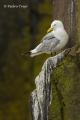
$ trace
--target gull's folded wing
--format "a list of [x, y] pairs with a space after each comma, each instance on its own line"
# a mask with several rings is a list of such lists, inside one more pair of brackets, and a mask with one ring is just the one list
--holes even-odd
[[60, 40], [57, 39], [53, 34], [49, 33], [48, 34], [44, 36], [40, 44], [34, 49], [30, 51], [31, 55], [31, 57], [33, 57], [40, 54], [45, 53], [50, 53], [54, 52], [55, 49], [58, 44], [59, 44]]
[[49, 33], [43, 37], [40, 47], [41, 51], [48, 52], [49, 50], [49, 52], [53, 51], [58, 44], [59, 44], [60, 40], [59, 40], [51, 33]]

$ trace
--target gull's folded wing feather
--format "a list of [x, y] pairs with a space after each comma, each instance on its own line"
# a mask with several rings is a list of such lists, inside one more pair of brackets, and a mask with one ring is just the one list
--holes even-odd
[[37, 50], [40, 52], [44, 52], [42, 53], [46, 52], [50, 52], [53, 51], [60, 41], [60, 40], [57, 39], [52, 33], [48, 33], [48, 34], [44, 36], [41, 43], [37, 46]]
[[40, 44], [34, 49], [30, 51], [31, 53], [32, 58], [33, 56], [38, 55], [44, 53], [49, 53], [53, 52], [58, 44], [59, 44], [60, 40], [57, 39], [53, 34], [49, 33], [48, 34], [44, 36]]
[[50, 33], [46, 34], [42, 39], [42, 41], [47, 40], [54, 38], [55, 38], [55, 37], [51, 31]]

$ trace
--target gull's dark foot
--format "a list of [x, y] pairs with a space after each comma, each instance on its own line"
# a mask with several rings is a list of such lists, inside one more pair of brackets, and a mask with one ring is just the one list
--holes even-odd
[[51, 51], [51, 56], [52, 58], [53, 54]]

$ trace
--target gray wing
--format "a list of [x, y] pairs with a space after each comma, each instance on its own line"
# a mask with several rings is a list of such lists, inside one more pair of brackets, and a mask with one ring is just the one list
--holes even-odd
[[47, 40], [54, 38], [56, 37], [51, 33], [53, 32], [51, 32], [47, 34], [42, 38], [42, 41]]
[[59, 44], [60, 40], [59, 40], [51, 33], [49, 33], [43, 37], [42, 42], [40, 45], [40, 51], [49, 52], [50, 52], [54, 51], [55, 47]]

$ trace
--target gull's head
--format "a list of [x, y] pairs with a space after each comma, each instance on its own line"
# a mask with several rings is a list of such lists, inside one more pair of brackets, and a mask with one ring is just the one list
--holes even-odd
[[59, 29], [59, 28], [62, 29], [64, 28], [62, 21], [58, 20], [54, 20], [51, 24], [51, 26], [48, 30], [47, 32], [51, 32], [51, 31]]

